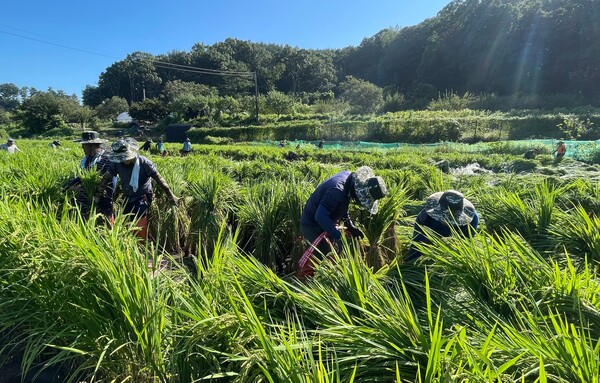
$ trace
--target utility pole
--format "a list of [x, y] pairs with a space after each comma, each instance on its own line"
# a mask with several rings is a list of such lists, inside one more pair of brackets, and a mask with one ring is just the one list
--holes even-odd
[[256, 123], [259, 123], [259, 105], [258, 94], [259, 96], [258, 90], [257, 73], [255, 70], [253, 73], [255, 89], [255, 113]]

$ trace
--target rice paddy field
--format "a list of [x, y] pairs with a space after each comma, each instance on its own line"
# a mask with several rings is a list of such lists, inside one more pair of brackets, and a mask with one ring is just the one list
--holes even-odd
[[[151, 213], [151, 241], [144, 245], [137, 241], [133, 225], [118, 213], [114, 226], [81, 217], [62, 185], [79, 175], [92, 195], [99, 182], [98, 174], [77, 170], [82, 151], [75, 142], [58, 149], [47, 148], [47, 142], [18, 140], [22, 153], [0, 153], [0, 382], [18, 381], [21, 371], [26, 378], [49, 382], [502, 382], [600, 382], [600, 201], [599, 166], [566, 158], [559, 164], [550, 156], [551, 146], [533, 160], [522, 159], [527, 144], [496, 142], [473, 152], [467, 148], [443, 146], [353, 150], [319, 150], [308, 144], [298, 151], [304, 158], [292, 162], [283, 159], [288, 150], [269, 146], [194, 146], [194, 154], [185, 157], [149, 155], [181, 201], [179, 207], [170, 207], [162, 190], [157, 190]], [[351, 215], [367, 236], [359, 242], [349, 243], [318, 266], [315, 277], [303, 284], [294, 278], [295, 264], [307, 246], [300, 239], [299, 220], [305, 201], [319, 183], [336, 172], [368, 165], [388, 183], [389, 192], [374, 217], [352, 206]], [[474, 203], [482, 220], [477, 237], [434, 238], [416, 263], [403, 262], [411, 241], [413, 220], [429, 194], [454, 187]], [[169, 268], [155, 275], [147, 260], [170, 260]], [[181, 145], [166, 148], [176, 152]]]

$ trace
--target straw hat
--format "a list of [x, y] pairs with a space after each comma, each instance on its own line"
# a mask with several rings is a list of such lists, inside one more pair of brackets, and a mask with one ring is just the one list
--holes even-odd
[[367, 166], [362, 166], [352, 173], [352, 176], [354, 180], [354, 187], [357, 198], [361, 206], [372, 214], [376, 214], [378, 210], [378, 200], [384, 197], [387, 193], [387, 188], [383, 179], [379, 176], [375, 176], [372, 169]]
[[103, 139], [101, 139], [99, 133], [95, 131], [83, 131], [81, 135], [81, 144], [101, 144], [107, 142], [107, 140]]
[[118, 163], [133, 159], [137, 156], [139, 151], [138, 144], [136, 140], [128, 137], [117, 141], [113, 142], [112, 147], [112, 152], [110, 157], [110, 161], [114, 163]]
[[455, 190], [448, 190], [443, 192], [438, 192], [430, 195], [426, 201], [425, 208], [427, 214], [432, 218], [439, 222], [442, 222], [451, 225], [463, 226], [468, 224], [472, 221], [475, 214], [475, 209], [472, 203], [465, 198], [463, 194]]

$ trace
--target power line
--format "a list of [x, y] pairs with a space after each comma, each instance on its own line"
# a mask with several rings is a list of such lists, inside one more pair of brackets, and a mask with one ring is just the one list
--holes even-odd
[[[165, 69], [179, 70], [181, 71], [225, 76], [246, 76], [251, 77], [255, 75], [254, 72], [232, 71], [215, 70], [215, 69], [197, 67], [186, 65], [170, 63], [152, 59], [146, 59], [157, 67]], [[0, 30], [0, 33], [2, 33], [30, 40], [46, 44], [72, 50], [80, 52], [114, 59], [118, 61], [118, 58], [114, 56], [95, 52], [88, 50], [73, 47], [27, 36], [11, 32]]]
[[64, 45], [43, 40], [26, 36], [19, 34], [14, 33], [1, 30], [0, 29], [0, 33], [2, 33], [10, 35], [19, 37], [30, 40], [47, 44], [73, 50], [89, 54], [106, 57], [110, 58], [117, 59], [116, 57], [104, 54], [94, 52], [82, 49], [71, 47]]
[[256, 73], [252, 72], [239, 72], [217, 71], [207, 71], [204, 69], [190, 66], [187, 68], [170, 67], [159, 63], [154, 63], [155, 67], [163, 69], [168, 69], [186, 72], [211, 75], [229, 76], [248, 77], [254, 77]]
[[228, 71], [218, 70], [206, 68], [202, 68], [189, 65], [176, 64], [174, 63], [164, 62], [157, 60], [148, 60], [154, 63], [176, 67], [177, 67], [202, 70], [204, 71], [218, 73], [242, 74], [247, 74], [252, 73], [254, 72], [244, 71]]

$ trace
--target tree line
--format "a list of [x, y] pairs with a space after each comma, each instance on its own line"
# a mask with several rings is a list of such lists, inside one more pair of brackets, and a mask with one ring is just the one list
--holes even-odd
[[[197, 43], [188, 51], [172, 51], [162, 55], [134, 52], [114, 63], [101, 73], [96, 85], [88, 85], [82, 92], [83, 106], [77, 107], [77, 98], [52, 89], [42, 92], [32, 88], [18, 88], [13, 84], [0, 84], [0, 123], [11, 121], [36, 130], [45, 131], [60, 128], [61, 122], [84, 123], [97, 119], [108, 120], [124, 110], [141, 120], [178, 122], [189, 121], [223, 125], [223, 116], [239, 122], [254, 114], [257, 100], [261, 112], [281, 115], [295, 113], [348, 114], [372, 114], [420, 109], [443, 110], [478, 109], [482, 110], [545, 109], [598, 106], [600, 91], [596, 85], [600, 75], [600, 8], [595, 0], [453, 0], [435, 16], [411, 27], [385, 29], [371, 37], [365, 38], [359, 46], [340, 49], [314, 50], [288, 46], [230, 39], [210, 45]], [[256, 89], [260, 97], [254, 99]]]
[[600, 9], [596, 0], [454, 0], [434, 17], [412, 27], [383, 30], [371, 37], [365, 38], [359, 46], [340, 49], [316, 50], [230, 39], [211, 45], [195, 44], [190, 51], [175, 51], [156, 56], [141, 52], [135, 52], [108, 67], [99, 77], [98, 86], [88, 86], [83, 93], [84, 105], [95, 106], [114, 95], [124, 98], [130, 103], [161, 96], [169, 82], [175, 80], [198, 83], [217, 89], [219, 94], [234, 96], [253, 92], [253, 81], [251, 77], [226, 76], [186, 71], [168, 64], [197, 67], [223, 72], [255, 72], [260, 94], [274, 90], [289, 94], [340, 94], [340, 85], [349, 76], [364, 80], [384, 89], [384, 96], [403, 95], [404, 101], [403, 109], [422, 108], [442, 92], [451, 90], [459, 94], [493, 93], [497, 95], [570, 93], [596, 97], [600, 92], [594, 83], [600, 78]]

